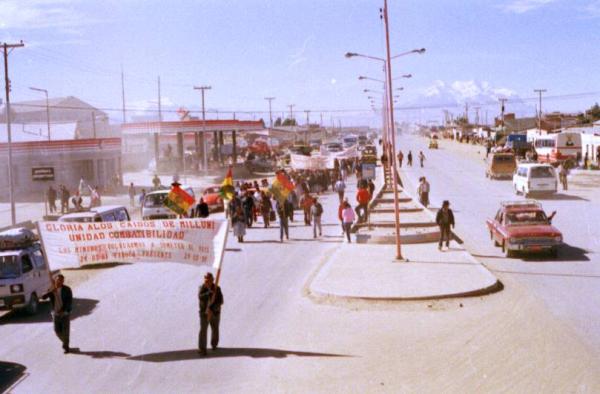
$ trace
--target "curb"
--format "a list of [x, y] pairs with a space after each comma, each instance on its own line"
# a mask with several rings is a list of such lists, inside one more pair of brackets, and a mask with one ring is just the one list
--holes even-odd
[[[424, 234], [420, 234], [400, 235], [400, 239], [402, 243], [407, 244], [434, 243], [438, 242], [440, 235], [439, 230], [434, 232], [429, 232]], [[360, 244], [396, 244], [396, 235], [387, 235], [375, 236], [364, 234], [357, 233], [355, 236], [356, 242]]]

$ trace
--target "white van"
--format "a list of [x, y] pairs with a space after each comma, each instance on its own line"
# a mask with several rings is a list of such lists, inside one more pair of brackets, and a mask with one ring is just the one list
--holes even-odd
[[[142, 220], [176, 219], [177, 214], [164, 205], [164, 201], [171, 189], [164, 189], [150, 192], [145, 195], [142, 207]], [[180, 186], [184, 191], [195, 199], [195, 195], [192, 188], [188, 186]], [[191, 206], [188, 213], [190, 217], [194, 206]]]
[[61, 216], [57, 221], [66, 222], [99, 222], [122, 221], [130, 221], [130, 216], [127, 208], [121, 205], [108, 205], [106, 206], [100, 206], [91, 208], [87, 211], [72, 213]]
[[16, 228], [0, 233], [0, 311], [24, 309], [28, 314], [35, 314], [38, 310], [39, 300], [52, 286], [49, 269], [40, 246], [33, 232], [24, 228]]
[[548, 164], [528, 163], [519, 164], [513, 176], [513, 187], [516, 194], [522, 194], [525, 196], [535, 193], [554, 193], [557, 191], [558, 183], [556, 172], [553, 166]]

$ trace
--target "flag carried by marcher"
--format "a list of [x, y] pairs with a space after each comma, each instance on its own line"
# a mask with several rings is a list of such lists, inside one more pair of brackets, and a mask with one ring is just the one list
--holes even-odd
[[294, 184], [287, 178], [283, 171], [278, 171], [271, 187], [271, 192], [277, 200], [281, 202], [285, 200], [288, 196], [295, 188]]
[[226, 176], [223, 181], [221, 185], [219, 193], [224, 200], [229, 200], [233, 199], [235, 190], [233, 184], [232, 169], [230, 166]]
[[180, 215], [184, 215], [188, 213], [189, 208], [193, 205], [195, 201], [193, 197], [188, 194], [187, 192], [180, 188], [180, 184], [177, 182], [173, 182], [171, 189], [164, 201], [164, 205], [173, 211]]

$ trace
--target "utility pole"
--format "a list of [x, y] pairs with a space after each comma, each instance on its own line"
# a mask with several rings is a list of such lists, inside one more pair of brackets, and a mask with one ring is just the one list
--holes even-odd
[[469, 105], [467, 101], [465, 104], [465, 119], [467, 126], [469, 123]]
[[474, 108], [476, 112], [476, 120], [475, 124], [476, 122], [476, 127], [480, 126], [479, 125], [480, 118], [479, 117], [479, 113], [480, 107], [476, 106], [478, 107], [474, 107]]
[[5, 94], [6, 102], [5, 106], [6, 110], [7, 134], [8, 150], [9, 161], [8, 166], [9, 187], [9, 191], [11, 211], [11, 222], [14, 227], [16, 223], [15, 198], [14, 193], [13, 167], [12, 154], [12, 139], [10, 114], [10, 89], [11, 91], [8, 67], [8, 61], [9, 49], [24, 47], [24, 43], [22, 42], [15, 44], [2, 43], [4, 59], [5, 79]]
[[[203, 125], [202, 123], [203, 146], [203, 165], [205, 173], [209, 172], [208, 171], [207, 150], [206, 128], [205, 130], [206, 125], [205, 112], [205, 90], [210, 90], [212, 86], [194, 86], [193, 89], [201, 91], [202, 101], [202, 117]], [[217, 141], [214, 141], [215, 149], [217, 145]]]
[[538, 128], [540, 133], [541, 133], [541, 129], [542, 109], [542, 94], [548, 91], [545, 89], [534, 89], [534, 93], [535, 92], [539, 94], [539, 103], [538, 122]]
[[122, 111], [123, 123], [126, 123], [126, 115], [125, 100], [125, 96], [124, 77], [123, 67], [121, 64], [121, 73], [122, 101]]
[[323, 126], [323, 113], [320, 113], [320, 121], [319, 125], [321, 129]]
[[270, 127], [272, 130], [273, 126], [272, 107], [272, 100], [276, 99], [274, 98], [276, 97], [265, 97], [265, 100], [267, 100], [269, 104], [269, 111]]
[[288, 106], [290, 110], [289, 115], [290, 122], [293, 118], [293, 107], [295, 106], [294, 104], [291, 104], [289, 105]]
[[309, 126], [310, 122], [309, 124], [310, 119], [309, 118], [310, 110], [306, 110], [304, 111], [306, 114], [306, 122], [305, 139], [305, 145], [308, 145], [308, 140]]
[[162, 114], [161, 95], [161, 85], [160, 76], [158, 76], [158, 116], [159, 122], [162, 121]]
[[505, 121], [504, 117], [505, 109], [505, 104], [507, 100], [506, 98], [500, 98], [499, 100], [501, 103], [501, 118], [502, 132], [504, 132], [505, 126]]

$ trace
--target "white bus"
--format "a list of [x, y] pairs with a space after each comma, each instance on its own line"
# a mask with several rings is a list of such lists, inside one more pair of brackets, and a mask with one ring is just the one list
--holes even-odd
[[548, 163], [553, 165], [557, 165], [564, 162], [569, 161], [575, 164], [581, 159], [582, 143], [581, 134], [572, 132], [562, 132], [560, 133], [544, 135], [535, 135], [533, 143], [534, 148], [538, 156], [538, 162], [543, 163]]

